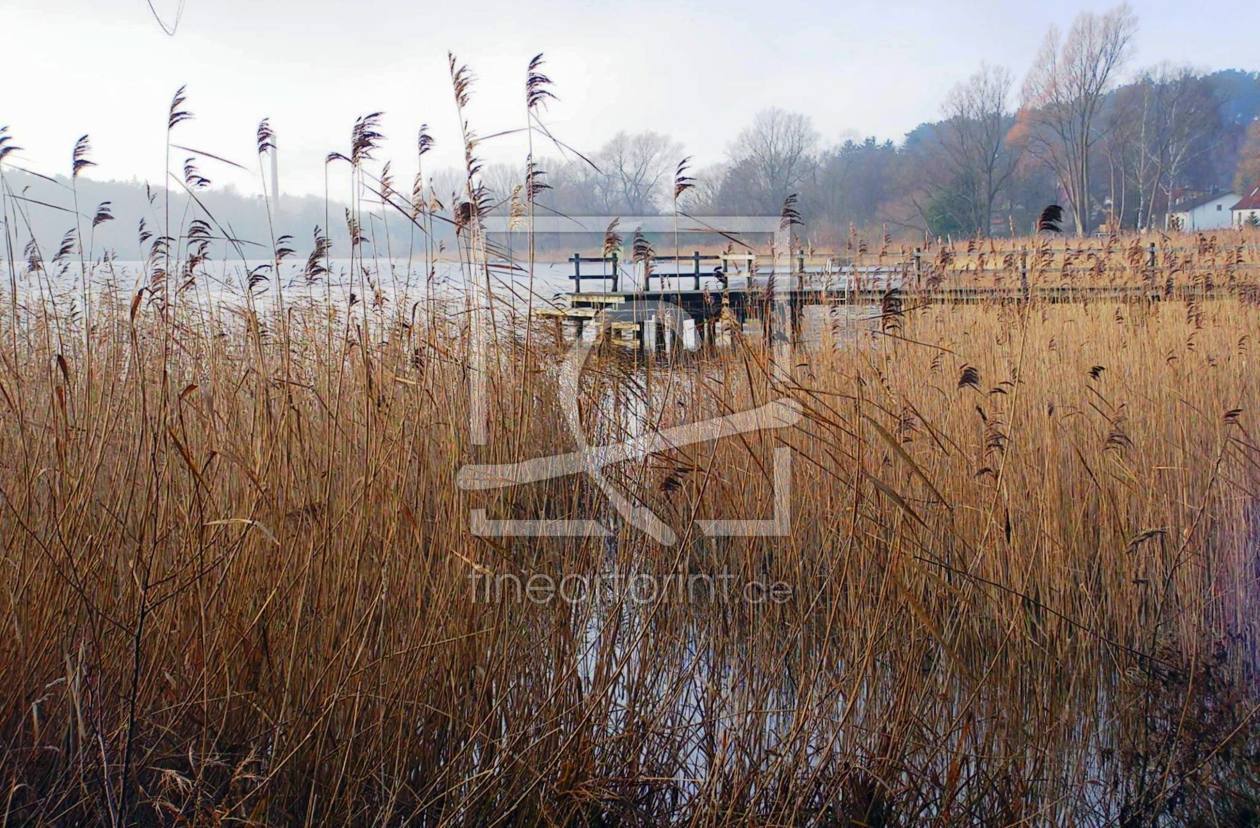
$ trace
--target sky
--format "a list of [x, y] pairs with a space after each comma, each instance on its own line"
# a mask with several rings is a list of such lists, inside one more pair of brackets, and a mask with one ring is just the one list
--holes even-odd
[[[46, 174], [67, 173], [75, 139], [90, 134], [95, 178], [162, 182], [165, 163], [165, 119], [171, 96], [183, 84], [194, 119], [179, 126], [173, 141], [253, 166], [256, 124], [268, 116], [279, 140], [282, 192], [323, 194], [325, 155], [346, 148], [355, 117], [382, 110], [386, 144], [377, 159], [392, 159], [399, 182], [415, 173], [414, 146], [418, 125], [428, 123], [438, 145], [425, 164], [460, 164], [459, 129], [447, 69], [448, 49], [470, 67], [476, 79], [468, 114], [472, 129], [484, 136], [524, 125], [524, 71], [532, 55], [543, 52], [556, 96], [542, 117], [557, 138], [586, 153], [620, 130], [666, 132], [682, 142], [696, 169], [719, 162], [733, 139], [759, 109], [775, 106], [808, 114], [825, 143], [866, 134], [897, 140], [920, 122], [937, 118], [949, 89], [985, 62], [1009, 67], [1020, 81], [1051, 26], [1066, 30], [1078, 11], [1105, 11], [1106, 2], [848, 2], [649, 0], [621, 4], [550, 0], [468, 0], [439, 3], [409, 0], [181, 0], [133, 0], [0, 0], [4, 72], [0, 85], [0, 122], [24, 150], [10, 160]], [[1260, 8], [1249, 3], [1202, 5], [1182, 2], [1132, 3], [1140, 23], [1128, 74], [1162, 61], [1204, 69], [1260, 69]], [[259, 178], [204, 160], [200, 170], [216, 184], [256, 193]], [[523, 163], [524, 139], [511, 135], [482, 144], [484, 160]], [[165, 34], [153, 12], [169, 26], [179, 19], [175, 36]], [[181, 170], [185, 153], [176, 150], [170, 168]], [[334, 198], [349, 183], [331, 181]], [[537, 155], [557, 154], [544, 144]]]

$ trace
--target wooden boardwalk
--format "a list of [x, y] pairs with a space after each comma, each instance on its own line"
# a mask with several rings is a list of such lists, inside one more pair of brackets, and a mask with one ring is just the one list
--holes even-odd
[[[618, 344], [641, 349], [646, 341], [669, 347], [669, 337], [657, 332], [652, 306], [659, 306], [662, 316], [679, 308], [687, 315], [689, 328], [701, 342], [724, 342], [722, 325], [735, 326], [771, 315], [771, 304], [777, 302], [791, 315], [793, 331], [798, 329], [802, 310], [812, 306], [871, 307], [876, 315], [892, 307], [907, 309], [943, 304], [952, 305], [1035, 302], [1052, 304], [1107, 302], [1138, 303], [1212, 300], [1255, 290], [1253, 286], [1097, 285], [922, 286], [907, 278], [904, 269], [885, 268], [878, 272], [873, 268], [838, 281], [835, 274], [801, 272], [778, 275], [773, 289], [766, 277], [730, 279], [726, 285], [668, 287], [671, 281], [676, 284], [696, 281], [693, 273], [652, 275], [663, 286], [648, 290], [585, 290], [565, 293], [557, 307], [544, 309], [538, 315], [554, 320], [566, 338], [597, 334], [587, 326], [604, 316], [611, 317], [611, 339]], [[633, 306], [635, 315], [624, 312]]]

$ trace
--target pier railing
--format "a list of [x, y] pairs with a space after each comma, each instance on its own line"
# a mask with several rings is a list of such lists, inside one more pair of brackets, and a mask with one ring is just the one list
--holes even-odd
[[[751, 254], [705, 254], [694, 250], [691, 254], [673, 255], [654, 255], [647, 259], [632, 259], [624, 273], [620, 254], [614, 253], [604, 256], [590, 256], [574, 253], [568, 260], [572, 267], [570, 277], [575, 295], [582, 293], [584, 284], [599, 283], [599, 292], [646, 292], [688, 289], [700, 291], [706, 278], [725, 282], [737, 274], [750, 276], [758, 272], [758, 262], [767, 258]], [[815, 254], [809, 257], [803, 250], [786, 259], [787, 273], [798, 278], [796, 287], [803, 288], [806, 276], [851, 274], [880, 274], [886, 282], [890, 273], [902, 278], [921, 274], [921, 259], [917, 251], [912, 264], [899, 262], [877, 265], [855, 265], [850, 258], [831, 254]], [[768, 275], [776, 270], [771, 264], [764, 264], [761, 273]], [[810, 266], [821, 261], [812, 271]]]
[[[778, 259], [777, 266], [769, 264], [768, 257], [744, 253], [661, 255], [632, 259], [625, 273], [619, 252], [603, 256], [584, 256], [576, 252], [571, 256], [573, 293], [580, 294], [591, 281], [600, 282], [600, 291], [637, 293], [688, 289], [700, 292], [705, 278], [717, 280], [724, 288], [737, 274], [774, 273], [794, 279], [786, 284], [799, 290], [832, 277], [846, 277], [856, 285], [870, 281], [916, 288], [956, 276], [972, 279], [990, 274], [1011, 274], [1018, 277], [1021, 287], [1026, 290], [1032, 277], [1053, 273], [1073, 279], [1082, 276], [1100, 278], [1109, 274], [1141, 272], [1152, 282], [1159, 270], [1158, 253], [1174, 254], [1192, 249], [1185, 247], [1159, 247], [1152, 241], [1142, 248], [1141, 262], [1077, 264], [1038, 265], [1036, 251], [1025, 248], [1004, 253], [999, 266], [996, 256], [991, 264], [969, 262], [962, 266], [927, 261], [921, 248], [906, 251], [902, 257], [861, 265], [851, 257], [832, 253], [797, 251]], [[1232, 272], [1260, 270], [1259, 264], [1235, 262], [1224, 266]]]
[[[693, 290], [700, 290], [702, 277], [714, 274], [703, 270], [706, 265], [717, 262], [719, 266], [733, 257], [718, 255], [706, 255], [694, 250], [690, 255], [655, 255], [646, 261], [652, 264], [673, 264], [674, 272], [655, 271], [652, 267], [645, 267], [643, 283], [639, 289], [651, 290], [654, 277], [662, 290], [668, 289], [668, 280], [673, 280], [677, 288], [682, 279], [691, 279]], [[582, 282], [596, 280], [606, 283], [611, 281], [611, 290], [617, 293], [620, 289], [620, 256], [615, 253], [605, 256], [584, 256], [575, 252], [569, 260], [574, 268], [570, 278], [574, 281], [574, 292], [582, 293]], [[600, 264], [599, 273], [594, 273], [588, 268], [584, 273], [583, 264]], [[643, 262], [632, 262], [637, 266]]]

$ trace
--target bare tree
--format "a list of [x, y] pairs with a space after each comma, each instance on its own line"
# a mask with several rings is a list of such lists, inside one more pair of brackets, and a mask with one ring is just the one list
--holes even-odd
[[1141, 205], [1140, 184], [1146, 155], [1141, 148], [1143, 136], [1142, 102], [1131, 86], [1118, 88], [1106, 108], [1106, 135], [1099, 147], [1106, 170], [1109, 211], [1109, 222], [1118, 228], [1131, 221], [1133, 226], [1141, 226], [1143, 211]]
[[1020, 156], [1020, 145], [1007, 139], [1013, 119], [1008, 105], [1013, 79], [1006, 68], [983, 65], [978, 71], [951, 91], [944, 106], [945, 121], [941, 126], [938, 136], [950, 175], [947, 186], [960, 191], [965, 214], [962, 218], [975, 232], [986, 235], [990, 230], [994, 206], [1000, 192], [1012, 175]]
[[546, 181], [550, 188], [537, 199], [546, 211], [569, 215], [614, 213], [619, 211], [607, 172], [601, 167], [598, 171], [582, 160], [572, 158], [565, 160], [551, 158], [539, 160], [539, 166], [547, 172]]
[[718, 163], [701, 169], [695, 174], [695, 185], [681, 197], [679, 203], [681, 208], [687, 212], [695, 212], [719, 215], [725, 206], [722, 199], [723, 188], [730, 171], [725, 164]]
[[1085, 234], [1090, 228], [1090, 169], [1091, 151], [1102, 136], [1100, 110], [1104, 97], [1129, 54], [1132, 38], [1136, 28], [1136, 19], [1128, 4], [1122, 4], [1101, 15], [1082, 13], [1076, 17], [1066, 38], [1062, 42], [1056, 29], [1050, 31], [1024, 85], [1021, 127], [1029, 142], [1029, 149], [1052, 167], [1069, 202], [1077, 234]]
[[1188, 68], [1161, 67], [1147, 73], [1138, 84], [1144, 98], [1144, 130], [1147, 140], [1142, 142], [1142, 150], [1148, 159], [1147, 165], [1152, 173], [1142, 191], [1141, 203], [1145, 214], [1140, 226], [1150, 227], [1157, 204], [1170, 202], [1176, 185], [1185, 183], [1183, 179], [1188, 162], [1209, 150], [1220, 124], [1217, 103], [1208, 84]]
[[498, 211], [506, 212], [513, 196], [520, 198], [519, 189], [523, 187], [525, 171], [523, 166], [499, 162], [485, 165], [481, 171], [481, 181], [487, 188], [493, 204]]
[[1162, 66], [1145, 71], [1137, 81], [1118, 90], [1108, 103], [1107, 130], [1104, 153], [1108, 163], [1114, 216], [1120, 221], [1130, 220], [1139, 229], [1151, 227], [1157, 211], [1167, 207], [1178, 186], [1187, 184], [1188, 168], [1194, 160], [1213, 151], [1219, 139], [1220, 121], [1217, 101], [1207, 80], [1188, 69]]
[[751, 176], [747, 183], [753, 207], [759, 210], [777, 213], [785, 197], [799, 189], [813, 171], [815, 148], [819, 137], [807, 116], [772, 107], [757, 113], [751, 126], [739, 134], [729, 151], [731, 167]]
[[667, 187], [674, 165], [684, 152], [680, 143], [664, 135], [652, 131], [632, 134], [623, 131], [618, 133], [600, 149], [595, 158], [603, 173], [604, 180], [600, 183], [609, 212], [623, 212], [627, 214], [650, 214], [659, 211], [667, 195]]

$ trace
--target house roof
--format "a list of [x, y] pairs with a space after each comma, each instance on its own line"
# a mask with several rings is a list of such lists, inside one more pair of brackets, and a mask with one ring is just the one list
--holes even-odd
[[1222, 193], [1218, 192], [1209, 194], [1186, 197], [1170, 206], [1169, 212], [1174, 213], [1188, 212], [1202, 206], [1221, 199], [1236, 199], [1238, 196], [1234, 193]]
[[1260, 185], [1253, 189], [1230, 209], [1235, 210], [1260, 210]]

